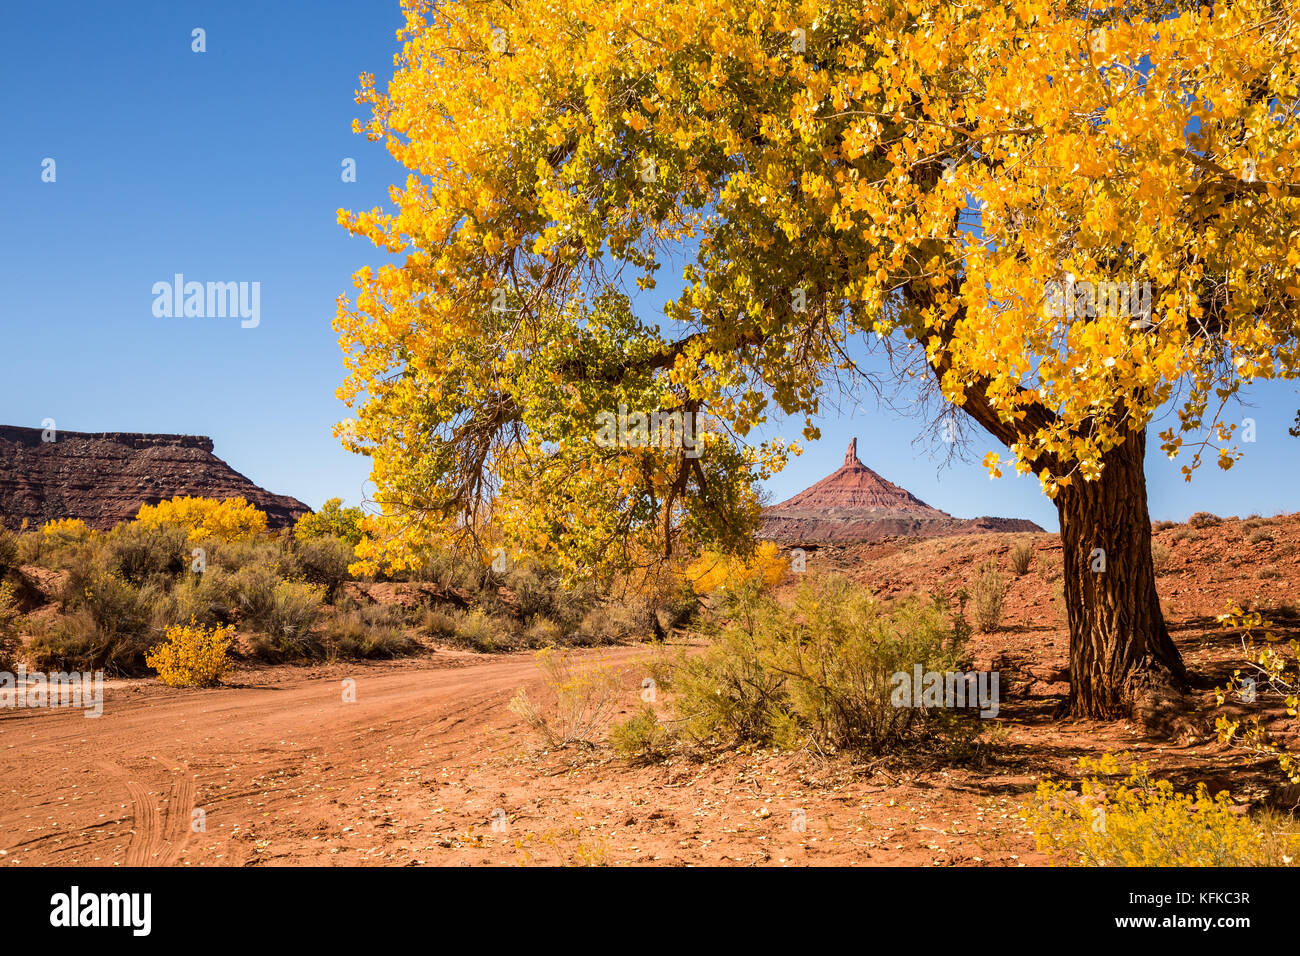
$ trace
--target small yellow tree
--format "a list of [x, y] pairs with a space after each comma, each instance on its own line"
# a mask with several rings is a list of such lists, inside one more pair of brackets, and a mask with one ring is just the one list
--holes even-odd
[[145, 505], [140, 508], [135, 521], [147, 527], [169, 525], [187, 529], [191, 541], [210, 539], [226, 542], [249, 540], [267, 531], [267, 516], [241, 496], [219, 501], [202, 497], [180, 496], [152, 505]]
[[236, 629], [232, 626], [208, 628], [191, 620], [188, 625], [175, 625], [168, 628], [164, 641], [149, 651], [146, 657], [146, 664], [157, 671], [160, 682], [175, 687], [193, 686], [200, 687], [217, 685], [232, 665], [229, 653]]

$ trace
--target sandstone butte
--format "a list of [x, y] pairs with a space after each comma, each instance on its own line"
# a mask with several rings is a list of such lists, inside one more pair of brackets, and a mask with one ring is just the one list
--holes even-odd
[[858, 457], [855, 437], [850, 443], [843, 464], [839, 469], [786, 501], [764, 509], [760, 534], [765, 538], [786, 544], [804, 544], [876, 541], [892, 536], [933, 537], [986, 532], [1043, 532], [1043, 528], [1030, 520], [987, 516], [971, 519], [959, 519], [932, 507], [864, 465]]
[[54, 441], [44, 441], [42, 429], [0, 425], [0, 525], [17, 530], [25, 520], [32, 529], [54, 518], [78, 518], [100, 531], [134, 518], [140, 506], [184, 495], [223, 499], [241, 496], [267, 514], [269, 527], [286, 527], [312, 509], [294, 498], [269, 493], [213, 455], [213, 441], [208, 437], [164, 434], [54, 432]]

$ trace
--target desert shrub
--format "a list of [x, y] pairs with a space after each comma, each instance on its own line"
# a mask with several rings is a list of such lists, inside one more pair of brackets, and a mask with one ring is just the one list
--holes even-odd
[[109, 638], [143, 633], [149, 628], [153, 611], [153, 602], [160, 590], [153, 584], [138, 588], [132, 586], [96, 560], [96, 555], [87, 554], [85, 560], [72, 566], [62, 589], [62, 597], [65, 607], [86, 609], [102, 633]]
[[363, 536], [362, 524], [364, 517], [362, 510], [356, 507], [342, 508], [342, 499], [336, 497], [326, 501], [319, 511], [302, 515], [294, 525], [294, 537], [301, 542], [323, 537], [332, 537], [342, 540], [353, 550]]
[[1209, 512], [1196, 512], [1188, 520], [1188, 525], [1193, 528], [1206, 528], [1216, 526], [1222, 523], [1222, 519], [1218, 516]]
[[107, 551], [106, 561], [110, 570], [132, 585], [139, 586], [149, 582], [172, 578], [188, 568], [191, 562], [191, 549], [184, 529], [163, 525], [121, 524], [109, 533], [104, 541]]
[[1151, 778], [1146, 764], [1130, 762], [1122, 781], [1105, 780], [1119, 771], [1117, 756], [1107, 754], [1098, 759], [1081, 758], [1080, 767], [1086, 774], [1077, 793], [1056, 780], [1041, 781], [1033, 798], [1021, 815], [1034, 834], [1037, 846], [1057, 865], [1090, 866], [1167, 866], [1174, 867], [1283, 865], [1283, 845], [1269, 838], [1270, 825], [1239, 813], [1226, 791], [1211, 796], [1203, 783], [1191, 794], [1177, 792], [1169, 781]]
[[653, 612], [645, 601], [634, 598], [625, 602], [612, 602], [590, 609], [570, 635], [569, 642], [578, 646], [596, 646], [620, 643], [634, 639], [648, 637], [651, 631], [650, 616]]
[[488, 653], [507, 649], [509, 644], [504, 623], [499, 619], [493, 617], [480, 608], [475, 608], [461, 614], [456, 621], [455, 638], [457, 642], [483, 653]]
[[1171, 551], [1167, 546], [1159, 542], [1152, 542], [1151, 549], [1154, 570], [1157, 575], [1164, 573], [1168, 568], [1171, 556]]
[[320, 639], [326, 655], [330, 660], [345, 659], [393, 658], [414, 651], [418, 646], [407, 635], [401, 625], [400, 616], [378, 606], [361, 609], [355, 609], [336, 614], [327, 620], [321, 630]]
[[702, 655], [681, 654], [671, 677], [680, 732], [690, 741], [751, 742], [789, 747], [809, 739], [823, 749], [879, 753], [912, 736], [928, 718], [931, 730], [942, 736], [954, 715], [894, 704], [895, 673], [911, 675], [916, 664], [926, 671], [950, 672], [958, 668], [964, 652], [959, 634], [954, 630], [946, 601], [903, 600], [887, 613], [870, 593], [837, 576], [803, 583], [789, 608], [752, 590], [713, 636], [711, 645]]
[[528, 647], [540, 648], [559, 643], [562, 639], [564, 633], [560, 625], [550, 619], [538, 617], [531, 622], [524, 633], [524, 641]]
[[972, 587], [975, 623], [981, 632], [991, 633], [997, 630], [1001, 621], [1003, 607], [1009, 583], [999, 570], [995, 559], [989, 559], [979, 568], [979, 574]]
[[33, 669], [47, 671], [71, 670], [82, 671], [105, 670], [108, 674], [127, 676], [145, 673], [145, 656], [157, 638], [147, 624], [138, 631], [124, 632], [106, 632], [87, 607], [82, 606], [61, 615], [36, 633], [26, 647], [26, 656]]
[[437, 639], [450, 640], [455, 637], [458, 621], [456, 616], [444, 609], [428, 607], [424, 609], [419, 626], [422, 631]]
[[228, 584], [234, 611], [238, 619], [251, 629], [261, 629], [272, 613], [275, 601], [275, 588], [282, 580], [273, 567], [259, 563], [252, 563], [239, 568], [228, 576]]
[[295, 550], [297, 561], [305, 581], [325, 587], [326, 600], [332, 600], [341, 584], [349, 580], [348, 566], [354, 559], [354, 547], [339, 537], [327, 535], [318, 535], [299, 540]]
[[147, 527], [171, 526], [184, 529], [192, 542], [211, 540], [226, 542], [251, 540], [267, 531], [267, 516], [240, 496], [220, 501], [201, 497], [179, 496], [155, 505], [143, 505], [138, 512], [134, 523]]
[[480, 590], [486, 581], [486, 572], [475, 561], [459, 554], [426, 548], [420, 555], [413, 559], [414, 563], [409, 574], [411, 580], [432, 583], [444, 590], [459, 588], [470, 590]]
[[653, 707], [646, 703], [637, 714], [625, 721], [613, 724], [610, 731], [610, 742], [616, 752], [629, 762], [638, 763], [655, 761], [666, 755], [671, 743], [671, 736], [660, 721]]
[[254, 647], [261, 656], [274, 660], [294, 659], [314, 656], [320, 649], [319, 643], [312, 633], [312, 628], [322, 616], [323, 589], [318, 585], [292, 581], [278, 581], [271, 589], [268, 602], [249, 622], [260, 633], [254, 640]]
[[548, 574], [535, 563], [518, 562], [511, 566], [504, 576], [504, 583], [515, 595], [520, 614], [527, 618], [552, 614], [556, 608], [558, 592], [562, 590], [558, 574]]
[[1268, 531], [1262, 528], [1258, 528], [1250, 532], [1247, 538], [1248, 542], [1252, 544], [1260, 544], [1266, 542], [1271, 542], [1273, 538], [1272, 534]]
[[81, 559], [81, 555], [89, 551], [94, 551], [97, 537], [82, 521], [74, 519], [63, 519], [45, 523], [39, 532], [21, 535], [19, 541], [18, 564], [38, 564], [54, 569], [67, 567]]
[[22, 532], [16, 535], [17, 556], [9, 566], [8, 570], [26, 565], [42, 564], [42, 556], [43, 535], [39, 532]]
[[10, 672], [14, 670], [20, 646], [19, 631], [25, 621], [11, 584], [0, 581], [0, 670]]
[[1033, 545], [1029, 542], [1022, 542], [1013, 546], [1009, 555], [1011, 567], [1015, 574], [1019, 576], [1028, 572], [1033, 555]]
[[1187, 541], [1192, 542], [1197, 541], [1197, 536], [1191, 528], [1184, 527], [1175, 532], [1172, 537], [1172, 541], [1179, 542]]
[[42, 537], [49, 546], [56, 549], [61, 546], [88, 541], [94, 533], [83, 520], [67, 518], [50, 521], [42, 525], [41, 532]]
[[73, 670], [93, 670], [95, 663], [106, 656], [108, 644], [89, 612], [82, 608], [63, 614], [43, 628], [37, 630], [26, 648], [27, 659], [33, 669], [44, 671]]
[[229, 572], [236, 572], [249, 567], [260, 567], [279, 579], [299, 579], [304, 575], [297, 555], [290, 541], [282, 538], [266, 536], [255, 540], [230, 542], [205, 542], [203, 546], [207, 556], [208, 568], [216, 567]]
[[163, 600], [156, 605], [155, 623], [164, 628], [193, 620], [199, 624], [209, 627], [233, 623], [237, 617], [237, 597], [231, 577], [219, 568], [211, 568], [205, 572], [183, 574]]
[[146, 657], [146, 664], [156, 671], [161, 682], [174, 687], [203, 687], [217, 685], [233, 664], [228, 653], [234, 639], [233, 626], [212, 628], [206, 627], [192, 620], [187, 624], [168, 627], [164, 641], [152, 648]]
[[601, 661], [579, 664], [572, 651], [549, 648], [537, 652], [537, 661], [545, 676], [545, 685], [554, 703], [546, 711], [535, 704], [521, 688], [509, 704], [509, 709], [523, 720], [549, 747], [592, 746], [595, 734], [614, 711], [621, 686], [619, 675], [612, 667]]
[[1158, 533], [1175, 526], [1176, 522], [1165, 520], [1152, 522], [1152, 533]]
[[1258, 570], [1257, 574], [1257, 578], [1261, 580], [1276, 580], [1281, 578], [1281, 573], [1276, 567], [1266, 567]]
[[20, 566], [19, 553], [19, 536], [0, 527], [0, 579]]

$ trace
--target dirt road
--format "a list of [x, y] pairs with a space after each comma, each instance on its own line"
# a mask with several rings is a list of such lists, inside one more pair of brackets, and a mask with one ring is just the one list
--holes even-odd
[[[1005, 795], [839, 778], [813, 779], [791, 757], [741, 753], [722, 760], [631, 768], [604, 751], [538, 754], [536, 740], [506, 706], [521, 685], [538, 694], [540, 675], [529, 653], [497, 658], [442, 651], [422, 660], [366, 665], [262, 669], [235, 674], [232, 686], [206, 690], [170, 689], [148, 680], [107, 682], [103, 716], [92, 720], [73, 709], [0, 710], [0, 865], [364, 865], [584, 863], [726, 864], [1018, 862], [1029, 847], [1001, 832], [1012, 806]], [[621, 648], [598, 656], [627, 670], [625, 715], [638, 706], [641, 648]], [[346, 679], [355, 680], [355, 703], [343, 701]]]
[[[527, 654], [498, 659], [452, 653], [402, 665], [328, 668], [322, 676], [303, 677], [300, 668], [243, 674], [244, 685], [206, 690], [173, 690], [149, 681], [108, 681], [102, 718], [87, 719], [79, 709], [0, 710], [0, 859], [3, 863], [105, 865], [248, 863], [288, 857], [294, 862], [383, 862], [395, 837], [414, 844], [434, 812], [439, 788], [457, 785], [472, 795], [472, 784], [439, 780], [438, 768], [480, 760], [510, 743], [498, 727], [514, 722], [504, 705], [520, 686], [538, 680], [534, 660]], [[344, 679], [355, 680], [355, 703], [343, 702]], [[493, 807], [484, 806], [480, 825], [489, 829]], [[625, 659], [635, 651], [622, 649], [606, 656]], [[277, 848], [265, 840], [294, 835]]]

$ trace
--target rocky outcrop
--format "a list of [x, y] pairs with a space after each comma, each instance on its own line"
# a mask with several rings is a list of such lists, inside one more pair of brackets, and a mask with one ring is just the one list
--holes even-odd
[[767, 539], [785, 543], [801, 543], [874, 541], [894, 536], [930, 537], [985, 532], [1043, 532], [1042, 528], [1029, 520], [992, 517], [959, 519], [929, 505], [899, 486], [893, 484], [862, 463], [856, 455], [856, 437], [849, 445], [843, 464], [838, 470], [788, 500], [764, 510], [760, 534]]
[[270, 528], [286, 527], [311, 509], [297, 499], [270, 493], [237, 472], [213, 454], [213, 441], [201, 436], [128, 433], [87, 433], [59, 431], [47, 442], [41, 429], [0, 425], [0, 523], [15, 529], [25, 520], [34, 527], [53, 519], [77, 518], [100, 530], [134, 517], [142, 504], [152, 504], [177, 496], [191, 495], [222, 499], [240, 496], [267, 513]]

